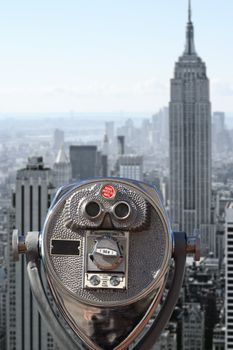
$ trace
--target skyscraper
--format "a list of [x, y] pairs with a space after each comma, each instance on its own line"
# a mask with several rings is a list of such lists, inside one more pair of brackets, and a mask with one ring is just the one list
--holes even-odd
[[225, 295], [225, 313], [226, 311], [225, 319], [226, 317], [225, 323], [226, 327], [225, 338], [225, 350], [233, 349], [233, 202], [229, 202], [227, 206], [225, 212], [226, 213], [225, 218], [226, 223], [225, 228], [225, 253], [226, 261], [225, 278], [226, 282]]
[[186, 42], [184, 52], [175, 65], [175, 70], [174, 77], [171, 81], [171, 97], [169, 109], [170, 168], [170, 211], [174, 229], [181, 230], [191, 234], [195, 228], [200, 229], [202, 242], [204, 251], [214, 250], [213, 229], [210, 225], [211, 193], [211, 107], [209, 93], [209, 81], [206, 72], [206, 68], [205, 64], [198, 55], [195, 49], [194, 40], [194, 28], [191, 17], [191, 6], [189, 1], [188, 20], [186, 34]]
[[98, 176], [97, 167], [97, 146], [88, 145], [82, 146], [76, 146], [71, 145], [70, 148], [70, 158], [72, 173], [72, 178], [74, 181], [77, 180], [82, 180], [95, 177]]
[[213, 113], [212, 122], [212, 150], [214, 155], [221, 158], [226, 156], [228, 152], [231, 152], [233, 143], [232, 142], [232, 138], [229, 131], [226, 127], [225, 122], [225, 113], [223, 112], [219, 112], [219, 111]]
[[72, 181], [82, 180], [102, 176], [107, 176], [108, 171], [107, 156], [102, 154], [101, 152], [97, 150], [97, 146], [91, 145], [70, 145], [70, 159], [72, 175]]
[[160, 109], [157, 113], [152, 116], [151, 131], [151, 136], [153, 148], [154, 152], [155, 151], [161, 150], [162, 152], [166, 152], [168, 148], [168, 138], [169, 140], [168, 133], [168, 107], [163, 107], [165, 108]]
[[12, 206], [9, 208], [7, 218], [7, 230], [8, 234], [7, 251], [7, 276], [8, 280], [7, 293], [7, 298], [6, 302], [7, 306], [6, 323], [6, 338], [7, 349], [16, 349], [16, 341], [17, 343], [16, 334], [16, 265], [13, 260], [12, 243], [12, 233], [15, 226], [15, 194], [12, 199]]
[[[41, 318], [31, 292], [29, 282], [27, 275], [25, 256], [20, 257], [20, 261], [16, 265], [12, 261], [12, 249], [10, 248], [8, 253], [9, 255], [8, 268], [9, 278], [8, 293], [9, 313], [7, 317], [7, 345], [9, 349], [22, 350], [51, 350], [56, 349], [53, 340], [50, 334], [47, 325]], [[47, 212], [50, 202], [50, 198], [52, 190], [51, 185], [51, 170], [44, 166], [42, 157], [33, 157], [28, 160], [26, 168], [18, 171], [16, 180], [15, 225], [22, 235], [30, 231], [41, 231]], [[10, 226], [13, 227], [14, 213], [12, 213]]]
[[55, 129], [54, 131], [53, 138], [53, 147], [55, 151], [59, 150], [64, 143], [64, 131], [59, 129]]
[[6, 348], [6, 300], [7, 286], [7, 282], [5, 276], [4, 268], [2, 267], [0, 267], [0, 349], [5, 350]]

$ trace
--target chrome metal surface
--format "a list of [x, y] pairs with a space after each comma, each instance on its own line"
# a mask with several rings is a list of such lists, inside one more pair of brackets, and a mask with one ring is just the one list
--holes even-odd
[[[121, 220], [125, 220], [126, 219], [130, 216], [131, 212], [131, 209], [129, 203], [128, 203], [124, 201], [120, 201], [120, 202], [115, 203], [112, 209], [113, 212], [117, 219]], [[118, 209], [120, 205], [125, 205], [127, 208], [128, 209], [126, 214], [125, 214], [121, 216], [118, 215], [116, 211], [117, 211], [117, 207]]]
[[[89, 348], [94, 350], [105, 349], [126, 349], [148, 322], [160, 300], [165, 284], [172, 251], [172, 238], [170, 225], [157, 192], [149, 186], [131, 181], [119, 179], [99, 179], [81, 183], [81, 185], [72, 187], [61, 195], [50, 211], [43, 229], [41, 240], [41, 253], [49, 284], [53, 295], [61, 312], [71, 327], [80, 337]], [[119, 236], [129, 230], [129, 248], [128, 255], [129, 259], [127, 268], [112, 275], [107, 271], [110, 277], [108, 288], [102, 287], [98, 288], [100, 274], [92, 272], [89, 281], [98, 287], [93, 289], [85, 288], [83, 281], [85, 277], [86, 244], [89, 231], [94, 233], [104, 231], [102, 225], [106, 229], [104, 219], [107, 215], [109, 218], [107, 227], [112, 235], [116, 231]], [[76, 256], [54, 256], [50, 254], [50, 245], [51, 239], [73, 239], [80, 240], [80, 254]], [[88, 200], [100, 201], [103, 208], [103, 214], [92, 220], [82, 217], [81, 205]], [[111, 214], [112, 207], [121, 200], [127, 202], [132, 210], [126, 220], [119, 220]], [[118, 277], [123, 273], [128, 282], [127, 289], [117, 290]], [[109, 186], [113, 188], [115, 193], [109, 200], [101, 196], [101, 190]], [[113, 251], [115, 247], [106, 247]]]
[[[131, 231], [131, 238], [129, 254], [131, 265], [129, 269], [131, 276], [129, 276], [131, 283], [127, 292], [118, 294], [114, 293], [91, 293], [87, 291], [83, 292], [82, 288], [83, 270], [83, 252], [85, 240], [85, 231], [81, 230], [79, 232], [69, 229], [65, 229], [62, 218], [67, 197], [73, 197], [73, 191], [65, 197], [61, 199], [49, 214], [43, 231], [42, 248], [42, 255], [48, 276], [53, 275], [55, 276], [58, 286], [61, 282], [61, 273], [62, 275], [62, 283], [66, 285], [68, 291], [72, 292], [75, 299], [97, 305], [104, 303], [107, 305], [120, 305], [138, 300], [151, 292], [160, 278], [166, 272], [171, 256], [171, 235], [167, 223], [162, 215], [161, 210], [154, 201], [153, 205], [157, 207], [152, 216], [152, 223], [150, 223], [150, 229], [135, 233]], [[83, 244], [81, 244], [81, 256], [73, 258], [63, 257], [53, 257], [49, 256], [49, 247], [51, 235], [54, 239], [62, 234], [69, 238], [79, 238], [83, 240]], [[139, 187], [127, 185], [131, 188], [133, 187], [133, 192], [140, 193]], [[135, 283], [137, 274], [140, 274], [140, 284]], [[94, 185], [98, 185], [99, 181], [102, 187], [103, 181], [96, 180]], [[74, 190], [79, 192], [86, 184], [85, 184]], [[117, 184], [117, 180], [105, 182]], [[90, 188], [93, 183], [89, 183]], [[159, 200], [157, 194], [156, 199]], [[122, 181], [119, 181], [122, 186]]]
[[88, 348], [94, 350], [109, 350], [107, 349], [121, 350], [125, 349], [129, 346], [142, 330], [152, 316], [160, 300], [164, 287], [164, 281], [153, 293], [135, 303], [120, 307], [97, 307], [78, 302], [74, 302], [73, 298], [64, 290], [63, 291], [55, 289], [53, 284], [50, 286], [54, 293], [58, 305], [61, 312], [68, 322], [73, 331], [79, 334], [79, 336]]
[[72, 350], [84, 350], [81, 344], [77, 344], [67, 333], [59, 322], [51, 307], [44, 288], [40, 274], [40, 264], [39, 260], [34, 258], [32, 255], [27, 258], [27, 268], [29, 280], [32, 292], [36, 300], [38, 308], [41, 313], [51, 329], [51, 333], [54, 334], [55, 338], [59, 343], [61, 349]]
[[160, 335], [170, 318], [180, 295], [180, 290], [182, 286], [185, 271], [186, 255], [186, 234], [183, 232], [176, 232], [173, 234], [174, 238], [174, 262], [175, 260], [174, 268], [174, 272], [172, 282], [169, 290], [165, 300], [158, 314], [152, 324], [149, 330], [146, 334], [146, 336], [141, 339], [134, 348], [134, 350], [148, 350], [152, 348], [158, 339]]
[[12, 239], [12, 243], [13, 259], [15, 261], [19, 261], [19, 250], [18, 246], [19, 240], [19, 234], [17, 229], [15, 229], [14, 231], [13, 229]]
[[[89, 219], [95, 219], [97, 218], [102, 214], [103, 210], [101, 204], [93, 200], [89, 201], [85, 202], [87, 203], [83, 203], [82, 209], [83, 211], [83, 213], [85, 216], [86, 214]], [[98, 212], [93, 214], [90, 213], [91, 207], [90, 209], [91, 204], [92, 206], [93, 204], [97, 206], [98, 206]], [[93, 212], [93, 209], [92, 210]]]
[[27, 252], [27, 247], [25, 241], [25, 236], [19, 235], [19, 231], [16, 229], [14, 231], [13, 229], [12, 240], [13, 260], [15, 261], [19, 261], [19, 254], [23, 254]]
[[[128, 274], [129, 252], [129, 232], [115, 231], [99, 230], [93, 232], [89, 231], [87, 232], [85, 241], [84, 254], [85, 259], [84, 270], [85, 275], [84, 280], [84, 287], [90, 288], [94, 288], [95, 286], [91, 281], [96, 276], [100, 283], [96, 285], [96, 288], [105, 288], [124, 289], [128, 287]], [[119, 278], [119, 284], [112, 285], [111, 280], [117, 275]]]
[[[135, 191], [129, 190], [122, 186], [118, 180], [114, 181], [117, 188], [114, 197], [109, 199], [102, 196], [101, 188], [108, 187], [104, 185], [104, 181], [95, 180], [87, 183], [82, 183], [79, 188], [75, 187], [70, 192], [65, 204], [63, 213], [65, 226], [73, 231], [83, 229], [92, 229], [102, 227], [105, 220], [108, 218], [108, 223], [111, 228], [126, 230], [130, 229], [132, 231], [140, 231], [147, 223], [147, 203], [144, 198]], [[119, 220], [113, 213], [113, 207], [116, 202], [125, 201], [126, 195], [128, 198], [127, 202], [131, 209], [131, 214], [126, 220]], [[85, 212], [85, 205], [91, 201], [98, 201], [102, 209], [101, 214], [95, 218], [88, 218]]]
[[27, 256], [32, 255], [36, 257], [40, 256], [39, 255], [39, 232], [35, 231], [28, 232], [26, 235], [19, 235], [18, 231], [17, 229], [13, 231], [12, 239], [12, 243], [13, 257], [14, 261], [18, 261], [19, 259], [19, 254], [27, 254]]
[[121, 263], [123, 259], [123, 253], [119, 245], [119, 243], [115, 238], [115, 240], [110, 237], [106, 236], [104, 236], [98, 239], [97, 239], [93, 250], [91, 254], [91, 259], [96, 266], [97, 267], [102, 270], [115, 270]]

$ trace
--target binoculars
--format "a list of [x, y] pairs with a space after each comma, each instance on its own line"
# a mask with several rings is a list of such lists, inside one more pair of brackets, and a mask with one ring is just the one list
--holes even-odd
[[[182, 232], [172, 232], [169, 220], [159, 195], [155, 188], [142, 182], [117, 178], [103, 178], [85, 181], [63, 187], [58, 191], [49, 210], [42, 232], [29, 232], [25, 235], [19, 235], [16, 229], [13, 233], [13, 252], [15, 260], [19, 260], [19, 254], [25, 253], [27, 258], [27, 268], [30, 284], [40, 311], [50, 325], [62, 349], [90, 349], [95, 350], [108, 349], [123, 350], [134, 344], [134, 349], [150, 349], [156, 341], [169, 319], [178, 299], [185, 269], [186, 253], [193, 253], [198, 261], [200, 256], [199, 235], [188, 237]], [[173, 264], [173, 279], [165, 299], [161, 305], [169, 270]], [[66, 321], [66, 326], [59, 321], [53, 307], [54, 302], [61, 316]], [[152, 317], [152, 324], [147, 332], [142, 332]], [[52, 298], [47, 296], [45, 284], [48, 284]], [[42, 259], [43, 273], [40, 269]]]

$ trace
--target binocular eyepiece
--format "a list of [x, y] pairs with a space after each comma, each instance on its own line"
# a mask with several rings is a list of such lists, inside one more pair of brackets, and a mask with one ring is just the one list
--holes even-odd
[[[71, 349], [82, 347], [95, 350], [106, 349], [124, 350], [135, 341], [135, 349], [149, 349], [157, 339], [170, 317], [177, 300], [182, 283], [185, 266], [186, 253], [194, 253], [197, 261], [200, 253], [198, 237], [186, 237], [185, 233], [176, 233], [172, 232], [167, 215], [157, 191], [149, 185], [136, 181], [113, 178], [89, 180], [61, 188], [56, 195], [47, 216], [42, 232], [30, 232], [25, 236], [19, 236], [16, 230], [13, 234], [13, 249], [16, 260], [20, 253], [27, 253], [28, 273], [31, 287], [40, 309], [56, 332], [57, 339]], [[57, 307], [68, 325], [80, 340], [79, 345], [59, 325], [46, 294], [40, 273], [40, 259], [42, 260], [46, 279]], [[175, 261], [174, 278], [166, 299], [149, 331], [139, 342], [138, 337], [155, 312], [162, 297], [172, 259]]]

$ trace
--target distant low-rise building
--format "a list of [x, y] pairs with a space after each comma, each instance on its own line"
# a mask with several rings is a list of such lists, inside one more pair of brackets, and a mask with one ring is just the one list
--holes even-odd
[[201, 309], [200, 303], [189, 303], [184, 305], [184, 311], [182, 317], [182, 350], [204, 350], [204, 313]]

